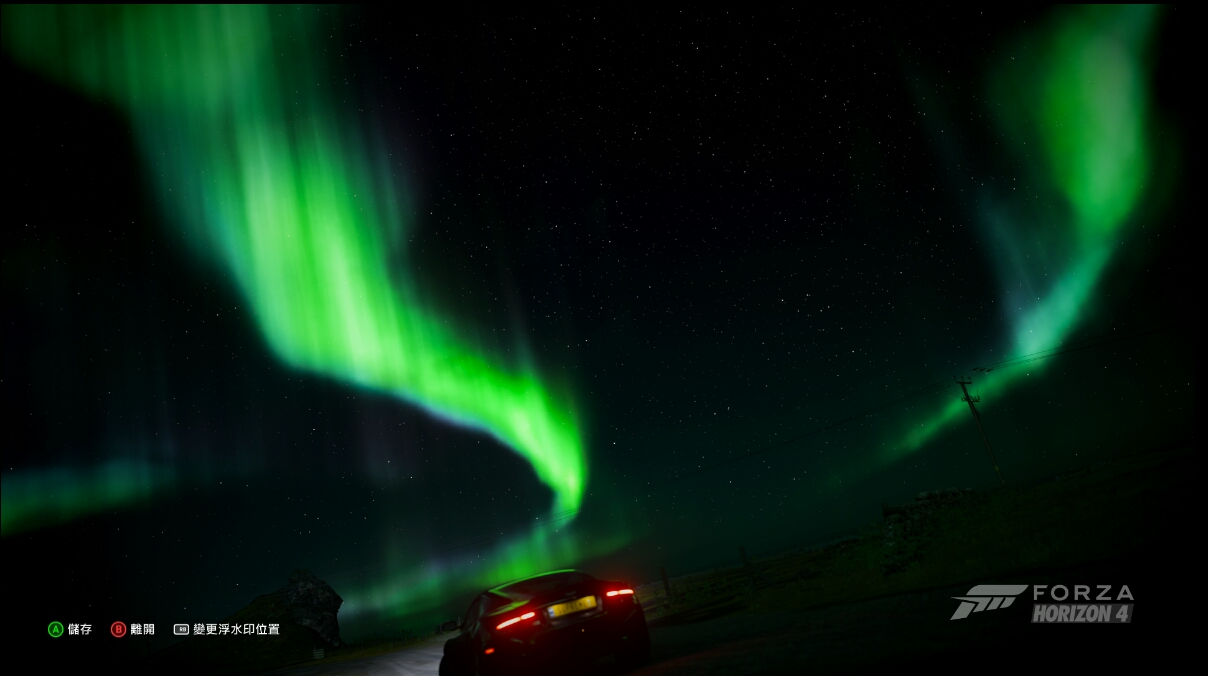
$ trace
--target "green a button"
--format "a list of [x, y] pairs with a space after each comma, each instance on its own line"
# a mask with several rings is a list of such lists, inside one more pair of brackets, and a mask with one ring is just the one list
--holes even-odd
[[50, 636], [56, 638], [62, 636], [64, 632], [64, 626], [61, 622], [53, 621], [48, 625], [48, 632]]

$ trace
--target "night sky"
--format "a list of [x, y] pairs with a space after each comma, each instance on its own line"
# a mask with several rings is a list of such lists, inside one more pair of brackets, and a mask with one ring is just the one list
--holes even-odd
[[[880, 517], [880, 507], [941, 486], [992, 488], [998, 481], [956, 386], [899, 399], [970, 369], [1093, 338], [1088, 348], [971, 376], [988, 434], [1007, 482], [1023, 482], [1192, 434], [1194, 342], [1185, 321], [1196, 314], [1184, 177], [1190, 119], [1186, 9], [847, 12], [461, 15], [424, 19], [365, 9], [4, 9], [3, 28], [7, 124], [3, 275], [3, 535], [6, 577], [35, 619], [215, 622], [308, 567], [342, 594], [344, 638], [430, 623], [459, 612], [477, 590], [521, 575], [569, 566], [637, 581], [735, 563], [739, 545], [756, 554], [845, 535]], [[801, 437], [887, 403], [873, 414]]]

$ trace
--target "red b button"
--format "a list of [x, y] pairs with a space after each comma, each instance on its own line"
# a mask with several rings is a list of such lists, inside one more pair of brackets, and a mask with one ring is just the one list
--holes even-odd
[[121, 638], [127, 634], [127, 625], [121, 621], [115, 621], [110, 628], [111, 633], [114, 637]]

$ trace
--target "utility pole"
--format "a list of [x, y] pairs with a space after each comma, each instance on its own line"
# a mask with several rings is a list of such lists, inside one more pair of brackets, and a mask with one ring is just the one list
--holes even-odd
[[970, 396], [965, 385], [972, 384], [970, 380], [958, 380], [957, 382], [960, 386], [963, 393], [962, 401], [967, 403], [979, 430], [985, 444], [986, 449], [1001, 484], [1005, 486], [1005, 481], [1002, 476], [998, 465], [995, 459], [983, 427], [980, 420], [980, 416], [974, 404], [980, 401], [980, 396]]

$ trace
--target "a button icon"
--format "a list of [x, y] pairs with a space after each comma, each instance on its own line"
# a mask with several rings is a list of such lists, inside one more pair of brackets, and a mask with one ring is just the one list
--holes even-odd
[[175, 635], [181, 636], [182, 635], [189, 635], [189, 624], [175, 624], [173, 630]]
[[112, 635], [117, 638], [121, 638], [126, 636], [128, 630], [126, 624], [121, 621], [116, 621], [111, 624], [110, 630]]
[[53, 621], [48, 625], [48, 634], [52, 637], [56, 638], [62, 636], [64, 633], [64, 626], [61, 622]]

